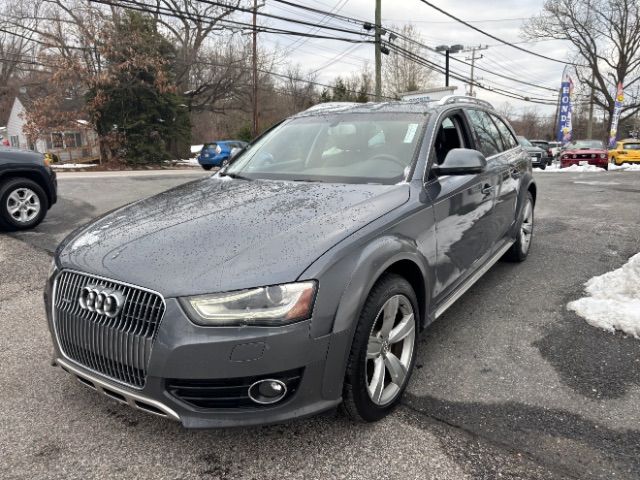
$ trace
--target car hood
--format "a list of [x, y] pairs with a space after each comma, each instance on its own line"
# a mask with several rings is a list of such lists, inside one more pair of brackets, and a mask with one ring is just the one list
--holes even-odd
[[526, 152], [531, 153], [546, 153], [546, 150], [544, 150], [541, 148], [533, 146], [534, 147], [524, 146], [522, 147]]
[[566, 149], [562, 151], [562, 154], [595, 154], [608, 153], [607, 150], [603, 149]]
[[57, 255], [59, 266], [110, 278], [156, 290], [167, 297], [224, 291], [295, 281], [312, 262], [337, 243], [372, 221], [406, 202], [409, 197], [409, 185], [352, 185], [291, 182], [233, 180], [226, 177], [211, 177], [183, 185], [109, 213], [70, 235], [58, 248]]

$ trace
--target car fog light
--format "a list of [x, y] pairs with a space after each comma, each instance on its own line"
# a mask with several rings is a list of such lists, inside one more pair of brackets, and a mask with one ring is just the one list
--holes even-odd
[[264, 379], [266, 380], [261, 380], [254, 383], [249, 387], [248, 394], [251, 400], [256, 403], [264, 405], [276, 403], [284, 398], [287, 392], [287, 387], [282, 381], [274, 379]]

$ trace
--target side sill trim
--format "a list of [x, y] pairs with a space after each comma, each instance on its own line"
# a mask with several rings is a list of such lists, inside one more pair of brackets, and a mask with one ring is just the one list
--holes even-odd
[[77, 368], [65, 359], [59, 358], [55, 361], [61, 368], [77, 378], [78, 381], [89, 388], [98, 392], [121, 403], [126, 404], [135, 409], [177, 421], [181, 420], [176, 412], [162, 403], [128, 391], [86, 373]]
[[515, 241], [514, 240], [510, 240], [502, 247], [480, 268], [473, 274], [454, 292], [438, 307], [435, 313], [435, 318], [439, 317], [447, 311], [454, 303], [457, 300], [479, 280], [494, 264], [498, 262], [503, 255], [509, 250]]

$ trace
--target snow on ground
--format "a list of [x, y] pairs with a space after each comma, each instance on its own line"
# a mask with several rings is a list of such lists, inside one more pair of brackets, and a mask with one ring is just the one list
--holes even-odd
[[[534, 166], [534, 171], [537, 173], [582, 173], [580, 172], [598, 173], [607, 172], [602, 168], [600, 168], [593, 165], [571, 165], [570, 167], [562, 168], [557, 164], [554, 164], [546, 167], [544, 171]], [[626, 171], [640, 171], [640, 164], [625, 165], [617, 166], [613, 164], [609, 164], [609, 171], [615, 171], [619, 170]]]
[[192, 154], [199, 154], [203, 147], [203, 145], [192, 145], [190, 150]]
[[63, 164], [53, 164], [52, 163], [51, 168], [58, 169], [65, 169], [84, 168], [89, 168], [97, 166], [97, 164], [82, 163], [82, 164], [69, 163], [65, 163]]
[[609, 166], [609, 170], [615, 170], [636, 171], [640, 171], [640, 164], [625, 164], [618, 166], [614, 164], [610, 164]]
[[591, 325], [613, 333], [616, 329], [640, 340], [640, 252], [632, 257], [625, 265], [618, 269], [590, 279], [585, 284], [585, 291], [590, 295], [567, 304], [568, 309], [574, 311], [581, 316]]
[[591, 172], [596, 173], [605, 172], [605, 170], [601, 168], [597, 167], [593, 165], [571, 165], [570, 167], [562, 168], [556, 164], [554, 164], [547, 167], [543, 170], [537, 168], [533, 169], [537, 172], [542, 173], [554, 172], [555, 173], [568, 173], [587, 172]]
[[196, 158], [192, 158], [190, 159], [185, 159], [177, 160], [175, 163], [178, 165], [199, 166], [199, 164]]

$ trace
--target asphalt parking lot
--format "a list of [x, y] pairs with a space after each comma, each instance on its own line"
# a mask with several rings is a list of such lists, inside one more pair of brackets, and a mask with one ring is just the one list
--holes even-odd
[[0, 365], [2, 415], [0, 469], [3, 478], [189, 478], [269, 479], [277, 478], [590, 479], [640, 479], [640, 341], [593, 328], [565, 307], [567, 302], [580, 297], [585, 280], [619, 267], [640, 250], [640, 172], [578, 173], [536, 173], [539, 188], [534, 246], [525, 264], [498, 263], [442, 317], [423, 334], [419, 346], [417, 366], [402, 405], [392, 416], [374, 425], [356, 425], [337, 414], [271, 427], [189, 432], [174, 423], [124, 407], [87, 389], [59, 369], [49, 366], [51, 348], [43, 311], [41, 293], [53, 249], [67, 232], [99, 214], [183, 182], [204, 176], [198, 170], [189, 172], [133, 175], [67, 174], [60, 177], [60, 201], [35, 231], [0, 236], [0, 345], [3, 360]]

